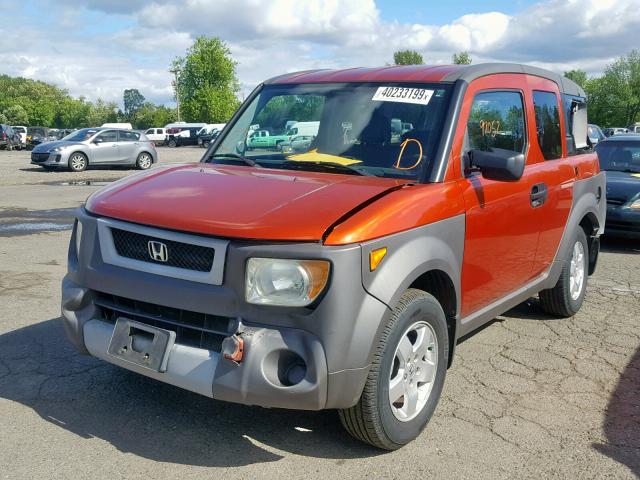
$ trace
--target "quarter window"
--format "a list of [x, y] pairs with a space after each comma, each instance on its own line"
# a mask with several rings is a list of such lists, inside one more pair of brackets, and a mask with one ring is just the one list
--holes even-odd
[[469, 149], [488, 151], [494, 149], [501, 149], [524, 153], [526, 144], [524, 106], [522, 95], [518, 92], [508, 91], [493, 91], [478, 93], [474, 98], [467, 126], [467, 132]]
[[556, 94], [551, 92], [539, 91], [534, 91], [533, 96], [537, 134], [537, 140], [545, 160], [559, 159], [562, 155], [562, 139], [561, 134], [558, 101]]

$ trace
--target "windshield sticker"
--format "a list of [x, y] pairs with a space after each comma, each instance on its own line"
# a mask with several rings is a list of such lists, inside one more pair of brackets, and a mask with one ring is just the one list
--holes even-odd
[[434, 92], [433, 90], [418, 88], [384, 86], [378, 88], [371, 101], [380, 101], [406, 103], [428, 105], [429, 102]]

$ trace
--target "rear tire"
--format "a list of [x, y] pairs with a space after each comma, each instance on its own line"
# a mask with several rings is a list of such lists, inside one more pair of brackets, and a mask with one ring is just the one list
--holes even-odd
[[418, 289], [409, 289], [401, 296], [381, 337], [360, 399], [354, 407], [338, 410], [343, 427], [355, 438], [380, 449], [395, 450], [415, 439], [425, 427], [434, 412], [440, 396], [446, 375], [449, 345], [446, 319], [442, 307], [432, 295]]
[[541, 308], [547, 313], [559, 317], [571, 317], [579, 311], [582, 305], [586, 291], [588, 272], [588, 264], [589, 254], [587, 238], [582, 228], [578, 227], [568, 256], [565, 260], [559, 279], [554, 287], [539, 292], [539, 296]]
[[176, 141], [172, 139], [173, 140], [169, 140], [167, 144], [169, 146], [167, 147], [173, 148], [177, 147], [177, 143]]
[[153, 163], [153, 159], [151, 155], [147, 152], [143, 152], [138, 155], [136, 162], [136, 168], [140, 170], [145, 170], [150, 168]]
[[88, 164], [88, 160], [85, 154], [78, 152], [76, 152], [71, 154], [69, 158], [68, 165], [69, 169], [74, 172], [81, 172], [87, 169]]

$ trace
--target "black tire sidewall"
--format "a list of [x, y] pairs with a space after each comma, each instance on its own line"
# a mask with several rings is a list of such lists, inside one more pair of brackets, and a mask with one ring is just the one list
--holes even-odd
[[[565, 267], [565, 275], [563, 275], [563, 281], [565, 282], [564, 289], [566, 293], [566, 300], [570, 310], [574, 314], [578, 312], [584, 300], [586, 293], [588, 273], [588, 264], [589, 252], [587, 238], [582, 228], [579, 228], [574, 237], [569, 253]], [[574, 248], [577, 241], [583, 243], [584, 259], [584, 272], [582, 289], [579, 297], [575, 300], [572, 298], [570, 290], [570, 266]]]
[[[445, 380], [448, 361], [448, 336], [445, 316], [440, 306], [432, 296], [425, 293], [425, 297], [420, 297], [414, 300], [400, 313], [391, 333], [387, 339], [386, 346], [380, 365], [377, 385], [378, 407], [381, 424], [387, 438], [392, 442], [399, 445], [403, 445], [415, 439], [425, 427], [434, 412], [439, 400]], [[408, 328], [418, 321], [423, 321], [429, 324], [433, 329], [437, 338], [438, 348], [438, 362], [435, 381], [427, 403], [420, 414], [415, 418], [406, 422], [401, 422], [394, 416], [388, 399], [389, 377], [393, 363], [396, 349], [403, 335]]]

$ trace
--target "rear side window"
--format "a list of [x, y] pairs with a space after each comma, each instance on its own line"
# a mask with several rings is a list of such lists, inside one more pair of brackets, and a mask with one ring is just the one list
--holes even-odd
[[129, 142], [137, 141], [140, 137], [139, 133], [135, 132], [125, 131], [119, 131], [120, 141]]
[[556, 94], [551, 92], [541, 91], [534, 91], [533, 96], [537, 134], [537, 140], [545, 160], [557, 159], [562, 157], [562, 142], [558, 101]]
[[492, 91], [477, 94], [474, 99], [467, 125], [467, 130], [469, 149], [473, 149], [486, 151], [494, 149], [501, 149], [524, 153], [526, 144], [524, 107], [523, 98], [519, 92], [509, 91]]

